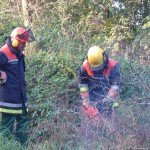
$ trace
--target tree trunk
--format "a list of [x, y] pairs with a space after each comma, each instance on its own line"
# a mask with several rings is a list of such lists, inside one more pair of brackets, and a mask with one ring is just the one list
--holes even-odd
[[27, 0], [22, 0], [22, 7], [24, 20], [24, 24], [26, 27], [29, 26], [29, 15], [28, 8], [28, 4]]

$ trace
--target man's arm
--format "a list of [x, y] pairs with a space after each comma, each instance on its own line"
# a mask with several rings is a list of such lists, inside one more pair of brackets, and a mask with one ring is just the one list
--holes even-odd
[[120, 65], [117, 63], [112, 70], [110, 74], [109, 81], [110, 79], [110, 88], [107, 95], [109, 97], [114, 97], [119, 95], [121, 91], [122, 77], [121, 76]]
[[102, 101], [104, 103], [110, 106], [118, 107], [119, 105], [118, 100], [119, 102], [119, 95], [121, 91], [122, 81], [121, 73], [119, 64], [117, 63], [112, 70], [109, 77], [110, 85], [110, 87], [106, 96]]
[[78, 78], [79, 86], [78, 84], [80, 91], [80, 95], [83, 100], [83, 105], [87, 106], [86, 105], [88, 104], [89, 98], [89, 90], [88, 83], [89, 81], [88, 76], [86, 71], [83, 67], [83, 65], [81, 65], [79, 71]]
[[84, 113], [90, 118], [94, 118], [96, 117], [98, 113], [98, 109], [97, 108], [92, 106], [90, 100], [89, 91], [89, 87], [88, 85], [89, 81], [89, 77], [86, 71], [83, 67], [82, 65], [79, 70], [78, 78], [80, 93], [80, 95], [83, 101], [82, 102], [82, 107], [81, 107]]
[[1, 71], [3, 70], [3, 65], [7, 63], [8, 62], [8, 58], [6, 56], [3, 52], [0, 52], [0, 84], [1, 84], [5, 83], [7, 79], [7, 75], [6, 75], [5, 71]]

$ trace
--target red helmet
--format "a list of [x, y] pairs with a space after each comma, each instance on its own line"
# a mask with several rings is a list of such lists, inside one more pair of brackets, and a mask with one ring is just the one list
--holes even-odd
[[31, 30], [30, 29], [26, 29], [21, 27], [16, 27], [18, 28], [15, 28], [12, 32], [10, 36], [11, 36], [11, 38], [15, 39], [21, 42], [33, 42], [35, 39]]

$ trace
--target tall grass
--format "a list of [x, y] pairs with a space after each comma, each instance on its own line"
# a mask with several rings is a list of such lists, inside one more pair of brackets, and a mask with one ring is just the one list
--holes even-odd
[[[66, 150], [87, 149], [83, 146], [89, 144], [87, 141], [79, 143], [78, 136], [83, 119], [82, 114], [80, 110], [81, 102], [77, 85], [77, 80], [78, 68], [82, 59], [84, 54], [80, 55], [80, 52], [70, 50], [71, 46], [67, 46], [66, 42], [66, 49], [62, 48], [59, 52], [54, 50], [48, 51], [44, 51], [40, 50], [27, 57], [26, 61], [27, 65], [27, 75], [28, 95], [30, 106], [31, 123], [30, 134], [31, 132], [30, 139], [29, 149], [42, 149], [40, 150], [48, 149], [57, 150], [62, 149]], [[149, 99], [147, 90], [145, 88], [145, 82], [148, 88], [149, 77], [148, 76], [149, 72], [147, 68], [150, 68], [135, 61], [130, 61], [130, 57], [124, 59], [124, 54], [122, 51], [122, 54], [113, 56], [120, 62], [124, 83], [123, 91], [121, 95], [120, 106], [118, 110], [118, 119], [114, 127], [111, 125], [112, 121], [102, 120], [108, 125], [102, 128], [102, 129], [98, 126], [91, 131], [99, 137], [94, 141], [93, 140], [95, 150], [112, 148], [116, 150], [135, 148], [149, 148], [150, 131], [149, 130], [149, 106], [147, 103]], [[140, 75], [143, 78], [139, 78]]]

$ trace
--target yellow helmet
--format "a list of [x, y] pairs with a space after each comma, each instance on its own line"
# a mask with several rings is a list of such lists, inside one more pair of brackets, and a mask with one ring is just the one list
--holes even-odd
[[92, 46], [88, 51], [87, 55], [87, 59], [91, 69], [94, 71], [101, 70], [103, 67], [104, 66], [103, 61], [104, 60], [103, 55], [103, 50], [97, 46]]

